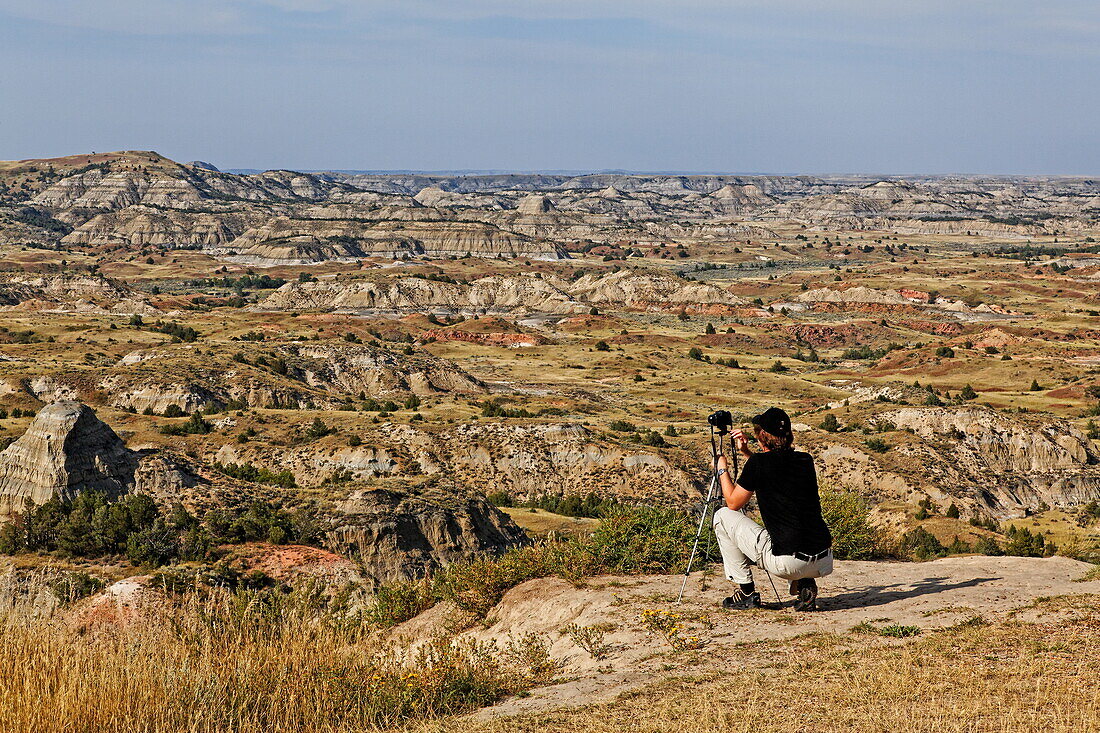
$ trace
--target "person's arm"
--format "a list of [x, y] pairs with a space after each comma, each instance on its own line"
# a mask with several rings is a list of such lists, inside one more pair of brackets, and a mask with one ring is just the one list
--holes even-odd
[[726, 506], [732, 510], [737, 511], [742, 510], [752, 496], [750, 492], [738, 484], [735, 484], [728, 472], [728, 463], [726, 457], [723, 455], [719, 457], [718, 463], [719, 471], [725, 471], [720, 474], [719, 480]]
[[[723, 453], [718, 457], [719, 483], [727, 507], [735, 511], [743, 509], [751, 497], [752, 493], [740, 485], [735, 483], [728, 470], [729, 462]], [[752, 453], [743, 435], [740, 430], [736, 430], [733, 434], [737, 450], [747, 459]]]

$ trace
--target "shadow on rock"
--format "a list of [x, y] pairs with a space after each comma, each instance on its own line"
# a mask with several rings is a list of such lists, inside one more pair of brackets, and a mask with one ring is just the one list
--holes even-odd
[[818, 605], [821, 610], [840, 610], [884, 605], [895, 601], [975, 586], [1002, 579], [998, 577], [978, 578], [955, 582], [946, 582], [950, 578], [939, 577], [927, 579], [913, 583], [902, 583], [868, 587], [853, 590], [837, 595], [831, 595], [819, 598]]

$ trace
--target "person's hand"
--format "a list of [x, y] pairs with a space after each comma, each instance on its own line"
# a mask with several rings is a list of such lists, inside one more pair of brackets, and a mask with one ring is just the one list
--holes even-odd
[[717, 459], [717, 467], [719, 470], [724, 469], [728, 469], [728, 459], [724, 454], [720, 454]]
[[734, 429], [732, 432], [732, 436], [736, 449], [746, 457], [751, 455], [752, 453], [749, 447], [748, 440], [741, 429]]

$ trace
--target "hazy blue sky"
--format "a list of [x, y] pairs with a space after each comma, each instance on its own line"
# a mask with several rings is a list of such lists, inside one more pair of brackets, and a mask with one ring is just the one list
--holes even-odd
[[204, 159], [223, 167], [403, 169], [602, 169], [805, 173], [858, 172], [1100, 173], [1100, 1], [1091, 0], [393, 0], [0, 0], [0, 159], [131, 148], [152, 149], [179, 160]]

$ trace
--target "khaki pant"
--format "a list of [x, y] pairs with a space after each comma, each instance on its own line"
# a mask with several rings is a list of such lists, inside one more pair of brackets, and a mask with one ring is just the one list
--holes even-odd
[[833, 560], [831, 551], [824, 557], [811, 562], [804, 561], [792, 555], [773, 555], [772, 542], [767, 530], [750, 519], [742, 512], [721, 507], [714, 514], [713, 525], [723, 560], [725, 574], [728, 579], [739, 584], [753, 582], [751, 563], [764, 568], [773, 575], [788, 580], [823, 577], [833, 572]]

